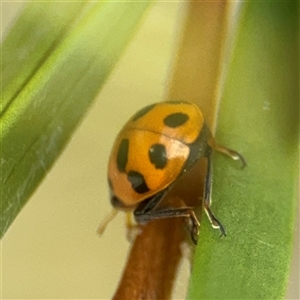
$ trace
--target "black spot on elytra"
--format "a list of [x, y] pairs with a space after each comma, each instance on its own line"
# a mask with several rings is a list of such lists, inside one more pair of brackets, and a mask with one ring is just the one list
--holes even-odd
[[158, 169], [163, 169], [165, 166], [167, 162], [167, 155], [165, 146], [161, 144], [155, 144], [151, 146], [149, 150], [149, 158], [152, 164], [154, 164], [155, 168]]
[[136, 113], [133, 118], [132, 121], [135, 121], [139, 119], [149, 112], [149, 111], [153, 109], [156, 104], [153, 104], [149, 105], [143, 108]]
[[166, 117], [165, 117], [163, 121], [165, 125], [169, 127], [174, 128], [178, 127], [184, 124], [189, 118], [189, 116], [188, 115], [184, 113], [178, 112], [179, 113], [174, 113], [169, 115]]
[[117, 162], [117, 167], [120, 172], [125, 172], [125, 170], [127, 163], [128, 159], [129, 141], [128, 139], [123, 139], [120, 144], [118, 151], [116, 160]]
[[129, 171], [127, 175], [127, 177], [131, 184], [133, 189], [139, 194], [142, 194], [147, 192], [150, 190], [147, 185], [143, 176], [143, 175], [138, 172], [134, 171]]

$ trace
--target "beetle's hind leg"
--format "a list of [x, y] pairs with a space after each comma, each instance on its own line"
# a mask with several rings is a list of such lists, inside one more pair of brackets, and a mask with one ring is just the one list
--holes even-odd
[[204, 194], [203, 206], [206, 213], [213, 228], [217, 228], [221, 230], [221, 235], [219, 236], [226, 236], [226, 233], [224, 228], [220, 221], [217, 219], [213, 213], [210, 208], [211, 204], [211, 200], [212, 182], [212, 173], [213, 175], [212, 168], [212, 149], [210, 148], [208, 149], [207, 160], [207, 169], [205, 181]]
[[209, 144], [213, 149], [226, 155], [230, 157], [234, 160], [240, 160], [242, 164], [242, 168], [245, 168], [247, 165], [245, 158], [239, 153], [236, 151], [219, 144], [211, 137], [209, 140]]

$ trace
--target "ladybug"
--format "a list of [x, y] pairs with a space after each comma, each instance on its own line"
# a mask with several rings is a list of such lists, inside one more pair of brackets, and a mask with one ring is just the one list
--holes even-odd
[[123, 210], [134, 210], [134, 217], [138, 224], [146, 221], [161, 218], [179, 217], [190, 218], [191, 222], [191, 239], [196, 245], [199, 232], [199, 223], [193, 209], [189, 207], [178, 207], [160, 208], [160, 203], [176, 182], [179, 177], [190, 169], [200, 158], [204, 157], [208, 159], [205, 184], [203, 205], [206, 213], [213, 227], [220, 229], [222, 235], [226, 235], [224, 228], [210, 209], [211, 201], [212, 177], [212, 153], [213, 149], [228, 155], [235, 160], [240, 160], [245, 167], [246, 163], [241, 154], [216, 143], [209, 129], [204, 120], [201, 110], [193, 103], [182, 101], [170, 101], [151, 104], [143, 108], [131, 117], [117, 136], [111, 152], [108, 167], [108, 180], [111, 196], [111, 203], [115, 208]]

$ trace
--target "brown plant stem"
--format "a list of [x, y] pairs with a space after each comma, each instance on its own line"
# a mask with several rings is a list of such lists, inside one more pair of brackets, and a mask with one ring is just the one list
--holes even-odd
[[[185, 4], [188, 6], [185, 26], [175, 62], [175, 66], [166, 95], [166, 100], [185, 100], [195, 102], [202, 110], [209, 126], [214, 130], [218, 98], [218, 85], [220, 77], [226, 31], [228, 6], [228, 2], [224, 1], [217, 2], [190, 2]], [[129, 300], [136, 299], [170, 299], [174, 280], [182, 254], [179, 246], [190, 237], [184, 232], [185, 219], [168, 219], [152, 221], [141, 227], [143, 232], [138, 235], [131, 249], [123, 275], [113, 299]], [[179, 184], [167, 198], [173, 204], [179, 199], [191, 206], [199, 206], [199, 198], [202, 194], [205, 171], [205, 161], [201, 160], [192, 170], [181, 178]]]

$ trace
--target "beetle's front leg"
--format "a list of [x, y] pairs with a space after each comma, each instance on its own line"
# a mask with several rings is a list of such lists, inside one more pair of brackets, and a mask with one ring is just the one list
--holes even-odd
[[150, 220], [168, 218], [179, 217], [190, 218], [192, 224], [191, 233], [191, 237], [194, 244], [197, 244], [198, 234], [199, 236], [199, 230], [200, 224], [196, 216], [192, 207], [188, 207], [170, 208], [157, 209], [158, 204], [162, 201], [166, 193], [165, 192], [158, 195], [156, 195], [145, 203], [141, 203], [134, 211], [134, 215], [137, 222], [142, 223]]

